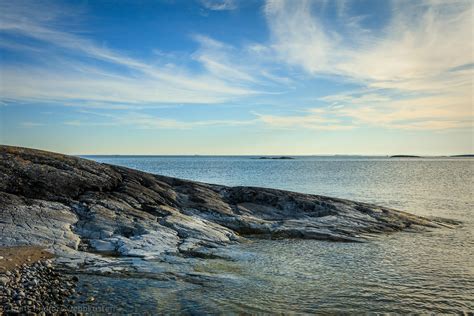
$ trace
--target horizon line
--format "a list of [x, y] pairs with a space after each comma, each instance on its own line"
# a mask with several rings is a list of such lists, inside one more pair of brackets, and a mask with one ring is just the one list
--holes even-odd
[[422, 158], [437, 157], [459, 157], [474, 156], [474, 154], [440, 154], [434, 155], [412, 154], [70, 154], [68, 155], [81, 157], [96, 156], [139, 157], [152, 157], [165, 156], [174, 157], [178, 156], [185, 157], [214, 157], [281, 157], [323, 157], [346, 156], [375, 157], [390, 157], [397, 156], [418, 157]]

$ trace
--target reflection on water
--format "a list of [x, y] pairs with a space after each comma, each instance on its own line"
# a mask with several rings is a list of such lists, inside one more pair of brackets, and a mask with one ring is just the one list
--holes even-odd
[[178, 281], [164, 281], [140, 279], [84, 278], [84, 283], [94, 283], [97, 287], [97, 304], [110, 304], [120, 311], [195, 312], [241, 312], [246, 311], [281, 312], [422, 312], [450, 313], [474, 310], [474, 220], [473, 216], [474, 160], [462, 159], [414, 159], [334, 158], [308, 157], [292, 160], [254, 160], [247, 157], [207, 157], [189, 158], [161, 157], [103, 158], [93, 157], [97, 160], [157, 173], [203, 181], [234, 185], [248, 185], [267, 186], [311, 193], [315, 193], [372, 202], [426, 216], [441, 216], [463, 221], [463, 225], [455, 230], [439, 229], [420, 234], [400, 233], [381, 237], [377, 240], [362, 244], [340, 243], [306, 240], [255, 240], [251, 243], [231, 247], [235, 261], [213, 260], [197, 260], [191, 268], [197, 273], [215, 276], [202, 284]]

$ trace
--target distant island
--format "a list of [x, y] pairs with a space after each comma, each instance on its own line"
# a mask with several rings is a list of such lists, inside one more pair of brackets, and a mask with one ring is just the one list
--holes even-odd
[[296, 158], [286, 156], [274, 157], [269, 157], [261, 156], [263, 157], [255, 158], [253, 159], [266, 159], [281, 160], [291, 159], [295, 159]]
[[390, 158], [421, 158], [420, 156], [412, 155], [394, 155], [390, 156]]
[[[449, 158], [474, 158], [474, 154], [463, 154], [459, 155], [443, 156], [434, 156], [424, 157], [427, 158], [438, 158], [442, 157]], [[410, 155], [391, 155], [393, 156], [389, 156], [389, 158], [423, 158], [422, 156]]]

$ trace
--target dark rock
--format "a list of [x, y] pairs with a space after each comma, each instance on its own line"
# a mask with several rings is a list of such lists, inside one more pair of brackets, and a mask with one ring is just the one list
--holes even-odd
[[259, 159], [264, 159], [281, 160], [291, 160], [296, 158], [286, 156], [274, 157], [269, 157], [263, 156], [258, 158]]
[[390, 158], [421, 158], [420, 156], [412, 155], [394, 155], [390, 156]]

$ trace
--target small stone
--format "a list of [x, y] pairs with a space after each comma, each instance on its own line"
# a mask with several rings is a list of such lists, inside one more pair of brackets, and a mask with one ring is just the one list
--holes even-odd
[[10, 280], [8, 277], [0, 277], [0, 285], [6, 285]]
[[95, 300], [96, 299], [92, 296], [89, 296], [86, 301], [87, 302], [94, 302]]

